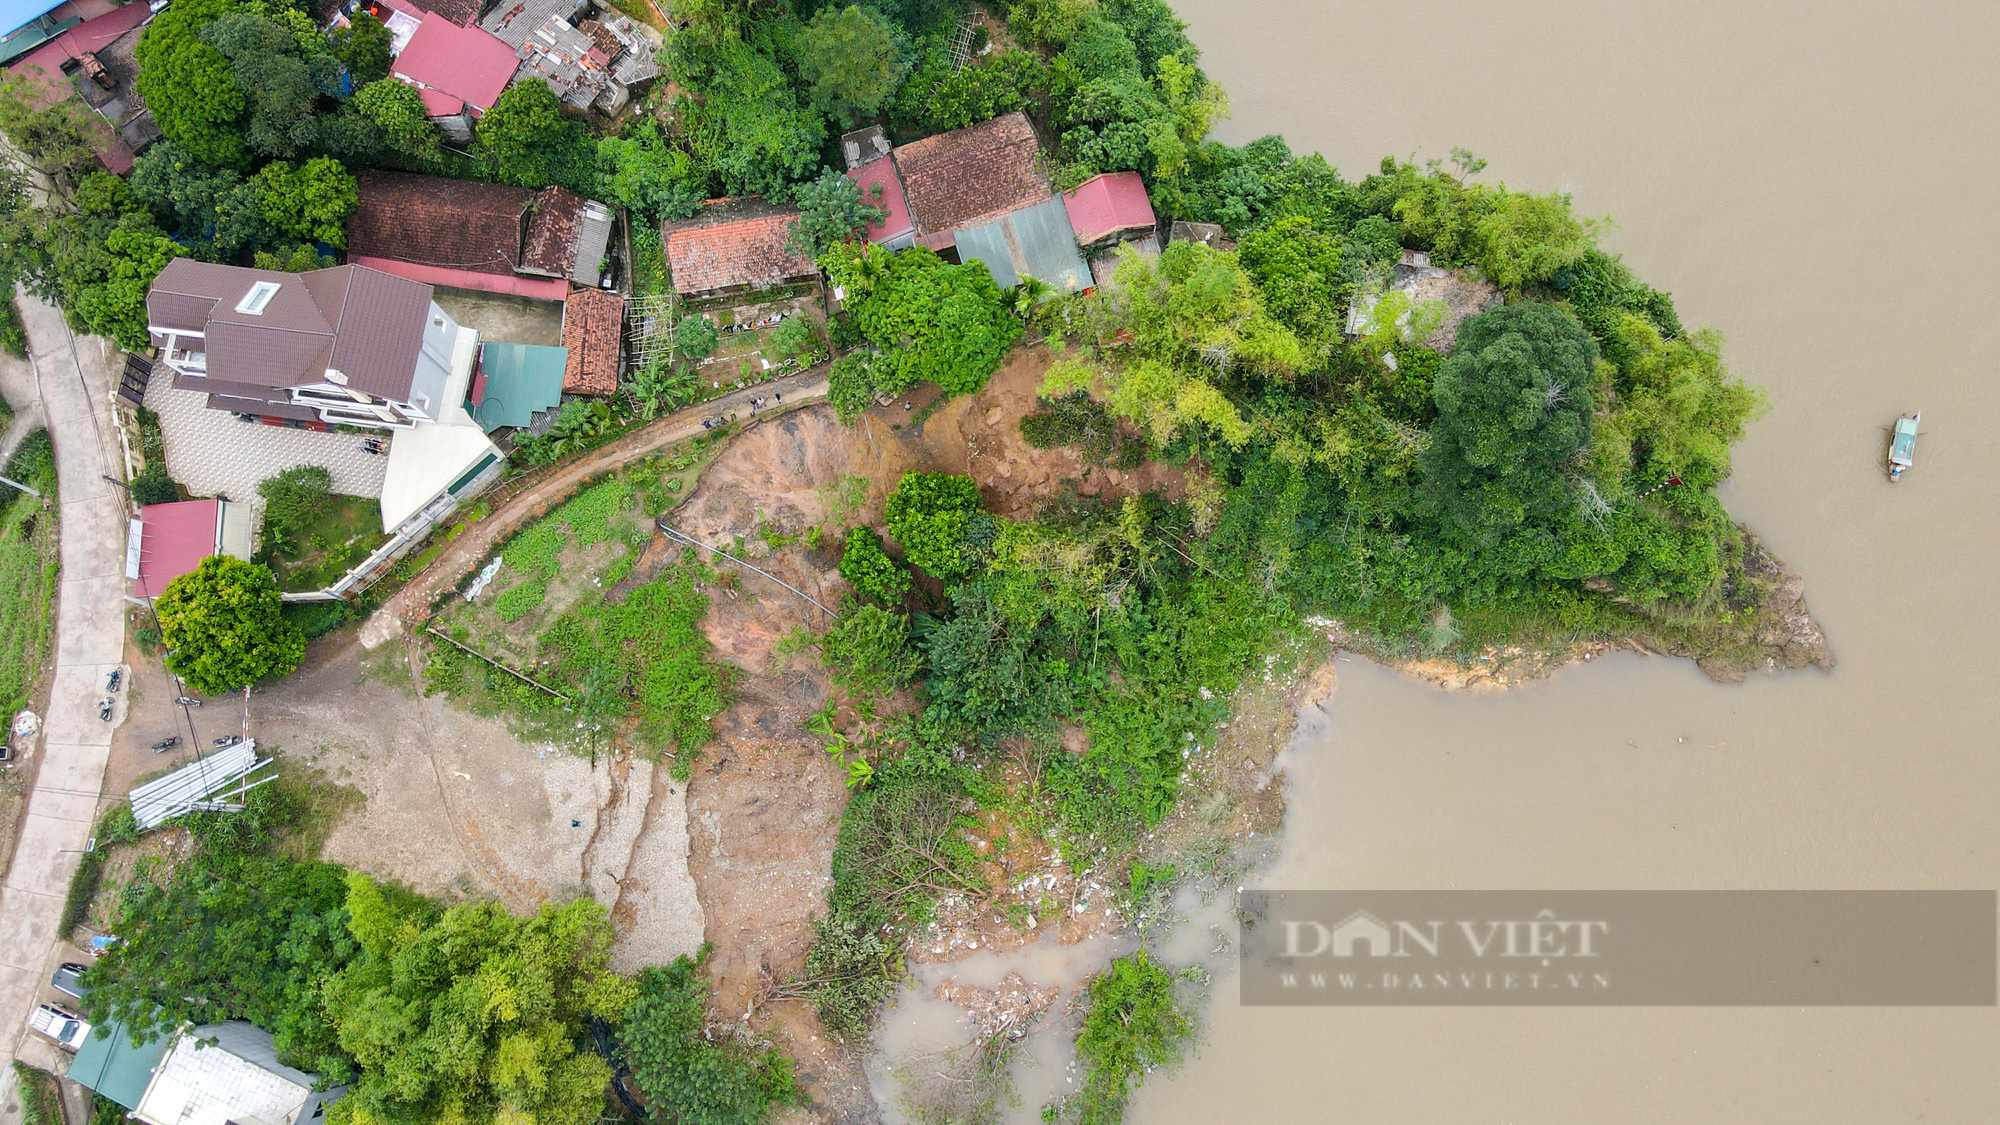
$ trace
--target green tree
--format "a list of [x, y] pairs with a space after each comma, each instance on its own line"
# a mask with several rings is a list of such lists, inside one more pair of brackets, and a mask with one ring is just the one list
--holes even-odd
[[354, 113], [373, 125], [383, 145], [400, 157], [420, 168], [434, 165], [441, 157], [441, 135], [437, 126], [430, 121], [420, 93], [415, 87], [393, 78], [383, 78], [370, 83], [355, 93], [349, 104]]
[[243, 1018], [272, 1033], [279, 1055], [332, 1081], [343, 1081], [351, 1067], [319, 1005], [319, 988], [360, 950], [348, 932], [345, 873], [338, 866], [255, 857], [203, 857], [183, 863], [161, 883], [138, 879], [123, 898], [115, 929], [122, 940], [92, 966], [85, 1009], [96, 1023], [117, 1020], [139, 1039], [167, 1035], [183, 1024]]
[[280, 615], [281, 596], [273, 573], [266, 567], [220, 554], [203, 559], [196, 569], [173, 580], [155, 601], [170, 668], [196, 691], [205, 694], [221, 694], [292, 672], [304, 657], [305, 641], [298, 627]]
[[257, 492], [264, 502], [263, 530], [267, 543], [283, 546], [296, 546], [334, 507], [331, 473], [326, 467], [315, 465], [298, 465], [281, 471], [257, 484]]
[[275, 229], [295, 239], [325, 243], [339, 249], [345, 245], [347, 219], [358, 205], [358, 184], [338, 160], [319, 156], [297, 167], [283, 161], [274, 161], [260, 170], [252, 180], [260, 185], [260, 203], [264, 217]]
[[1568, 195], [1554, 194], [1542, 196], [1505, 191], [1492, 211], [1479, 220], [1476, 230], [1480, 266], [1495, 283], [1512, 290], [1530, 282], [1546, 281], [1593, 249], [1595, 234], [1601, 223], [1580, 221], [1573, 215]]
[[665, 1125], [759, 1125], [769, 1119], [773, 1105], [806, 1103], [792, 1075], [791, 1060], [772, 1048], [747, 1048], [730, 1036], [708, 1034], [708, 987], [702, 969], [712, 947], [705, 944], [695, 958], [678, 956], [671, 966], [648, 968], [639, 979], [637, 999], [627, 1011], [618, 1035], [619, 1053], [632, 1069], [633, 1081], [650, 1109], [649, 1120]]
[[596, 150], [580, 126], [563, 115], [560, 101], [545, 83], [530, 81], [510, 85], [479, 120], [475, 135], [490, 170], [501, 182], [537, 189], [557, 183], [583, 195], [596, 195]]
[[844, 8], [823, 8], [798, 32], [796, 46], [800, 75], [811, 88], [813, 100], [821, 110], [850, 124], [874, 114], [896, 91], [906, 70], [894, 27], [873, 7], [850, 5]]
[[691, 313], [681, 319], [674, 330], [674, 343], [677, 350], [686, 358], [697, 361], [712, 355], [719, 342], [719, 332], [714, 322], [706, 316], [698, 313]]
[[872, 528], [861, 526], [849, 530], [844, 551], [839, 565], [839, 572], [861, 597], [889, 606], [899, 605], [910, 591], [910, 576], [884, 551], [881, 538]]
[[1172, 976], [1142, 951], [1114, 961], [1107, 971], [1092, 979], [1087, 991], [1088, 1010], [1077, 1038], [1077, 1054], [1085, 1069], [1084, 1083], [1075, 1098], [1075, 1119], [1082, 1125], [1112, 1125], [1121, 1120], [1127, 1097], [1152, 1070], [1176, 1066], [1194, 1030], [1193, 1021], [1174, 999]]
[[838, 619], [819, 640], [818, 647], [833, 678], [849, 691], [858, 695], [878, 696], [895, 690], [914, 680], [922, 665], [922, 657], [910, 644], [908, 618], [877, 606], [850, 602]]
[[358, 10], [349, 17], [349, 25], [328, 32], [332, 53], [347, 69], [357, 86], [387, 78], [391, 68], [392, 37], [381, 21], [365, 10]]
[[672, 144], [650, 117], [631, 124], [622, 136], [607, 136], [598, 141], [597, 154], [606, 193], [611, 199], [656, 221], [673, 221], [694, 215], [705, 196], [704, 178], [690, 154]]
[[435, 915], [399, 907], [369, 877], [350, 872], [346, 903], [359, 955], [323, 987], [322, 1003], [342, 1048], [355, 1059], [361, 1073], [337, 1114], [352, 1122], [397, 1122], [427, 1125], [588, 1125], [602, 1112], [610, 1068], [587, 1044], [585, 1022], [592, 1017], [617, 1021], [633, 1000], [633, 984], [608, 969], [612, 929], [606, 909], [584, 897], [561, 905], [546, 902], [532, 918], [517, 918], [496, 902], [466, 903]]
[[886, 527], [902, 547], [907, 561], [947, 583], [968, 573], [975, 563], [968, 550], [968, 534], [983, 511], [977, 485], [968, 477], [932, 472], [907, 472], [886, 502], [885, 517]]
[[899, 391], [924, 378], [934, 382], [949, 395], [977, 393], [1021, 334], [1023, 327], [984, 265], [948, 265], [929, 249], [913, 248], [892, 254], [873, 244], [841, 243], [829, 249], [824, 265], [831, 277], [849, 291], [847, 310], [864, 337], [883, 351], [867, 364], [872, 385], [878, 390]]
[[[805, 103], [782, 67], [772, 57], [728, 35], [712, 50], [701, 53], [701, 59], [680, 69], [669, 67], [669, 76], [685, 87], [702, 90], [701, 100], [681, 103], [683, 133], [696, 162], [724, 195], [761, 194], [777, 198], [786, 196], [794, 184], [811, 178], [820, 167], [821, 151], [827, 140], [826, 122], [817, 108]], [[675, 41], [695, 37], [684, 32]]]
[[1697, 332], [1684, 339], [1667, 339], [1651, 321], [1634, 313], [1625, 313], [1619, 325], [1620, 351], [1626, 358], [1614, 372], [1615, 405], [1597, 431], [1595, 441], [1599, 483], [1608, 486], [1624, 479], [1629, 469], [1636, 469], [1646, 486], [1674, 477], [1702, 491], [1713, 487], [1730, 474], [1730, 448], [1765, 406], [1762, 393], [1730, 375], [1721, 358], [1721, 336], [1713, 331]]
[[818, 259], [833, 245], [861, 237], [869, 225], [880, 222], [887, 217], [887, 212], [864, 201], [859, 184], [840, 171], [828, 168], [816, 179], [798, 187], [793, 198], [801, 213], [791, 228], [789, 245], [796, 252]]
[[262, 179], [246, 180], [234, 169], [201, 161], [178, 142], [163, 139], [136, 160], [130, 181], [134, 197], [149, 207], [196, 256], [217, 261], [231, 261], [247, 249], [269, 245], [278, 240], [265, 215]]
[[196, 158], [214, 164], [240, 168], [249, 161], [239, 122], [249, 104], [224, 54], [199, 36], [203, 28], [222, 15], [243, 11], [236, 0], [179, 0], [153, 18], [143, 33], [136, 54], [138, 68], [137, 89], [167, 139], [180, 142]]
[[1287, 216], [1245, 235], [1237, 247], [1240, 264], [1256, 283], [1266, 310], [1300, 339], [1311, 353], [1322, 355], [1338, 339], [1344, 320], [1342, 249], [1338, 240], [1316, 228], [1305, 216]]
[[[198, 38], [223, 56], [246, 109], [240, 121], [243, 139], [250, 151], [263, 156], [289, 158], [315, 145], [321, 133], [320, 101], [336, 89], [339, 64], [331, 55], [323, 39], [315, 35], [306, 39], [313, 49], [308, 52], [296, 30], [284, 22], [251, 12], [229, 12], [198, 30]], [[188, 145], [200, 157], [202, 149]], [[233, 163], [207, 156], [216, 163]]]
[[1438, 414], [1423, 461], [1425, 487], [1461, 528], [1489, 543], [1524, 524], [1545, 524], [1573, 506], [1563, 474], [1563, 464], [1591, 442], [1597, 348], [1586, 332], [1561, 308], [1539, 303], [1497, 307], [1461, 324], [1453, 351], [1439, 369], [1433, 387]]
[[149, 221], [126, 222], [111, 230], [104, 243], [106, 269], [100, 278], [76, 287], [66, 308], [71, 318], [82, 324], [89, 333], [108, 336], [128, 350], [141, 350], [149, 345], [145, 303], [147, 290], [158, 273], [179, 254], [180, 246], [159, 234]]

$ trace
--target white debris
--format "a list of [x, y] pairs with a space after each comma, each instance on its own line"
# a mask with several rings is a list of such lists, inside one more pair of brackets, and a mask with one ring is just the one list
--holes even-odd
[[464, 595], [466, 601], [471, 602], [478, 596], [496, 575], [504, 560], [500, 556], [496, 556], [480, 571]]

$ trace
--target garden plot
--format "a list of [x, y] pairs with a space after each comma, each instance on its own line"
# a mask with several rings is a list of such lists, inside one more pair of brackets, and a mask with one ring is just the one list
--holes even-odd
[[724, 707], [722, 670], [709, 657], [709, 644], [697, 626], [709, 607], [703, 588], [713, 579], [700, 565], [651, 565], [634, 575], [642, 549], [656, 536], [649, 513], [660, 510], [681, 488], [702, 451], [684, 450], [667, 459], [651, 461], [586, 489], [510, 540], [500, 551], [500, 566], [474, 600], [451, 605], [439, 616], [439, 627], [452, 643], [432, 643], [424, 672], [426, 687], [477, 713], [505, 718], [521, 735], [551, 741], [593, 757], [606, 751], [675, 758], [675, 773], [683, 775], [695, 751], [712, 737], [711, 721]]

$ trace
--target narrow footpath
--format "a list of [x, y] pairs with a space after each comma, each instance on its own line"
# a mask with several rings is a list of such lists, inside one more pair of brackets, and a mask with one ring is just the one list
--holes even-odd
[[[110, 342], [93, 337], [72, 337], [59, 309], [23, 294], [17, 299], [27, 331], [38, 407], [55, 445], [60, 495], [61, 577], [55, 626], [55, 674], [34, 787], [21, 826], [18, 844], [0, 891], [0, 1041], [9, 1062], [18, 1057], [48, 1069], [55, 1062], [56, 1047], [26, 1031], [27, 1015], [39, 1001], [59, 956], [57, 931], [69, 881], [91, 836], [115, 722], [100, 721], [97, 708], [109, 673], [122, 660], [124, 640], [124, 551], [128, 516], [119, 486], [104, 478], [124, 479], [123, 456], [112, 412], [113, 376], [121, 354]], [[12, 1102], [13, 1068], [0, 1062], [0, 1106]], [[16, 410], [26, 414], [33, 405], [16, 400]], [[113, 720], [123, 719], [122, 694]]]
[[[734, 415], [739, 424], [753, 424], [793, 408], [825, 400], [828, 386], [823, 369], [815, 368], [799, 374], [759, 383], [658, 418], [574, 460], [535, 470], [502, 484], [495, 494], [496, 505], [485, 517], [470, 526], [367, 621], [359, 634], [362, 645], [370, 650], [428, 618], [434, 598], [457, 585], [501, 543], [591, 481], [626, 464], [703, 433], [703, 420]], [[765, 400], [753, 415], [752, 399]]]

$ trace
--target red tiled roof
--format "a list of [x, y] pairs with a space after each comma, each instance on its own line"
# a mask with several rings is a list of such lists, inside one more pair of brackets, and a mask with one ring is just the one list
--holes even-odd
[[509, 83], [519, 64], [513, 48], [483, 29], [462, 27], [436, 14], [427, 12], [402, 52], [395, 59], [392, 69], [396, 76], [417, 85], [444, 92], [483, 112], [491, 107]]
[[221, 506], [219, 501], [213, 499], [148, 505], [141, 509], [142, 532], [138, 576], [133, 582], [133, 595], [143, 598], [158, 596], [173, 579], [193, 571], [202, 560], [216, 553]]
[[567, 352], [563, 389], [566, 393], [608, 395], [617, 391], [624, 301], [620, 294], [597, 289], [579, 289], [566, 299], [562, 329], [562, 343]]
[[519, 269], [524, 272], [546, 274], [566, 278], [572, 273], [577, 251], [577, 237], [583, 209], [583, 199], [559, 186], [544, 189], [534, 197], [534, 210], [520, 256]]
[[735, 288], [765, 288], [816, 275], [817, 268], [811, 259], [789, 248], [790, 229], [799, 212], [772, 208], [753, 198], [711, 201], [698, 216], [663, 230], [664, 248], [677, 293], [693, 295]]
[[892, 152], [916, 230], [925, 234], [955, 230], [1044, 199], [1050, 194], [1050, 184], [1039, 164], [1040, 146], [1026, 115], [1016, 112], [956, 131], [941, 134], [898, 147]]
[[846, 175], [860, 187], [864, 203], [888, 212], [885, 219], [868, 227], [866, 235], [870, 242], [882, 242], [910, 233], [913, 226], [903, 187], [892, 158], [883, 157], [848, 171]]
[[1156, 226], [1156, 218], [1140, 176], [1137, 172], [1128, 171], [1096, 175], [1063, 197], [1071, 226], [1079, 242], [1087, 245], [1121, 232]]

